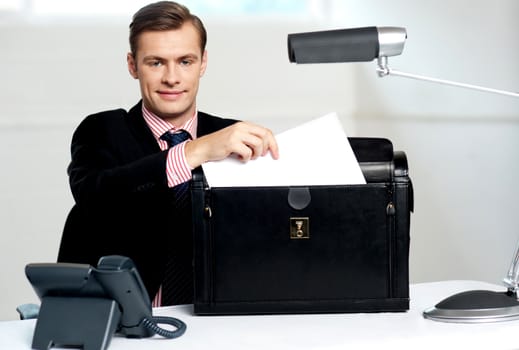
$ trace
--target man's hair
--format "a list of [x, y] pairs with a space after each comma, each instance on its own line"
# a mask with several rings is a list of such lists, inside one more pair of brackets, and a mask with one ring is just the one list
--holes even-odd
[[207, 35], [206, 30], [200, 18], [192, 14], [187, 7], [172, 1], [159, 1], [145, 6], [139, 10], [134, 14], [132, 22], [129, 27], [130, 31], [129, 39], [131, 52], [135, 58], [138, 48], [138, 39], [140, 34], [147, 31], [162, 31], [179, 29], [185, 23], [192, 23], [199, 35], [201, 51], [205, 50], [207, 39]]

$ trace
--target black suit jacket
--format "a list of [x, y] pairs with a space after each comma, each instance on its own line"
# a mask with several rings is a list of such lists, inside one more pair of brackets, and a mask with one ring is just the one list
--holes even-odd
[[[100, 257], [115, 254], [129, 256], [134, 262], [152, 299], [155, 295], [163, 279], [168, 247], [177, 240], [192, 239], [191, 215], [175, 215], [171, 190], [167, 187], [166, 168], [167, 151], [161, 151], [151, 131], [143, 119], [141, 101], [128, 112], [122, 109], [103, 112], [85, 117], [74, 133], [71, 145], [71, 162], [68, 168], [70, 184], [75, 203], [67, 218], [62, 237], [58, 257], [59, 262], [85, 263], [96, 266]], [[203, 136], [233, 124], [235, 120], [221, 118], [198, 112], [197, 136]]]

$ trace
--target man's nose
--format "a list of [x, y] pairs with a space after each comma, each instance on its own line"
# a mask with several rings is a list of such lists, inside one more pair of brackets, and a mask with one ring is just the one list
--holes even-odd
[[162, 79], [164, 84], [171, 85], [171, 86], [177, 84], [179, 81], [179, 73], [178, 68], [176, 64], [169, 64], [165, 66], [164, 73]]

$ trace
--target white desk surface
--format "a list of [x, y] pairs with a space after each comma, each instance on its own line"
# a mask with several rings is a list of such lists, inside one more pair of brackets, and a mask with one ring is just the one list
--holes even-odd
[[[153, 309], [155, 316], [161, 315], [177, 317], [187, 323], [187, 331], [182, 337], [171, 340], [158, 337], [143, 339], [128, 339], [117, 336], [112, 339], [109, 350], [159, 349], [227, 349], [277, 349], [290, 350], [317, 349], [321, 350], [336, 349], [519, 349], [519, 321], [510, 321], [481, 324], [465, 324], [443, 323], [424, 319], [422, 315], [423, 310], [434, 305], [446, 297], [458, 292], [477, 289], [496, 290], [506, 290], [498, 285], [472, 281], [447, 281], [410, 285], [411, 308], [407, 313], [342, 314], [240, 316], [193, 316], [192, 305], [186, 305]], [[35, 320], [0, 322], [0, 349], [6, 350], [30, 349], [34, 330]]]

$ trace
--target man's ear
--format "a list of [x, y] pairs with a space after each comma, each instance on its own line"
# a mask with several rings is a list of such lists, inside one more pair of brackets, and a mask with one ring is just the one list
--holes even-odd
[[200, 76], [201, 78], [204, 74], [206, 70], [207, 66], [207, 58], [208, 56], [207, 51], [206, 49], [203, 53], [202, 57], [202, 61], [200, 71]]
[[130, 51], [128, 54], [127, 52], [127, 62], [128, 70], [130, 74], [134, 79], [138, 79], [137, 63], [136, 62], [134, 56]]

